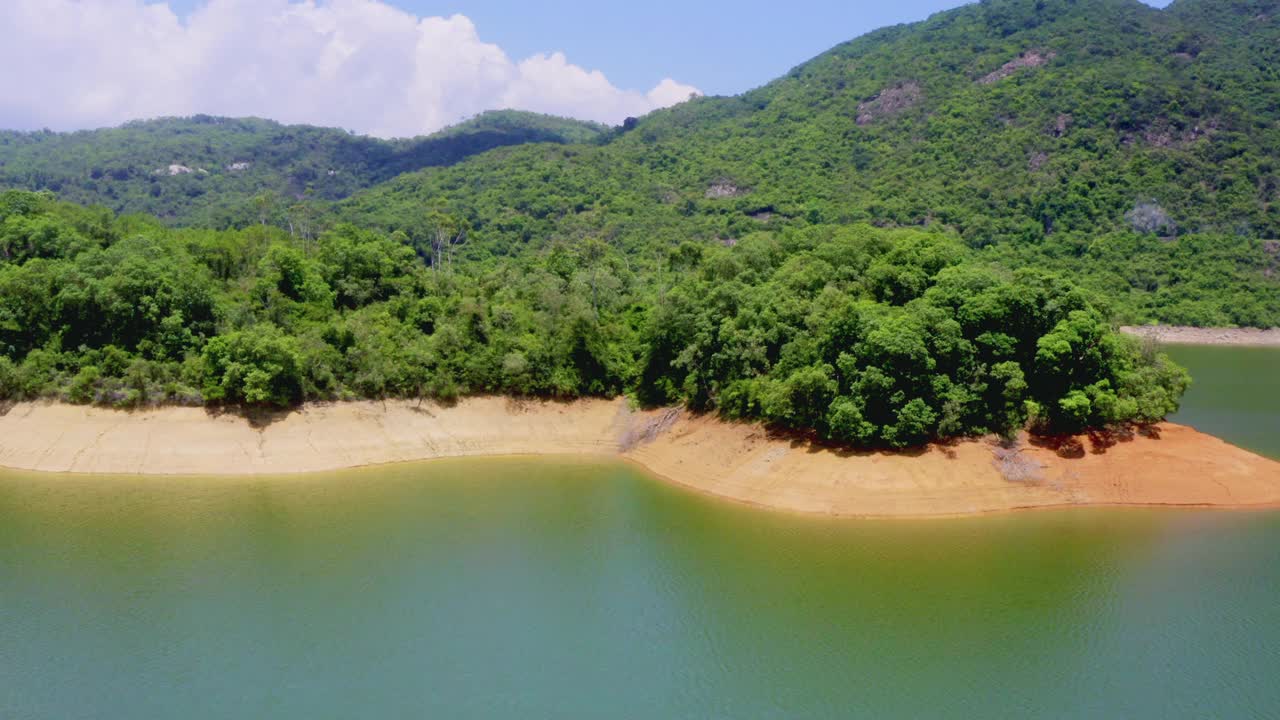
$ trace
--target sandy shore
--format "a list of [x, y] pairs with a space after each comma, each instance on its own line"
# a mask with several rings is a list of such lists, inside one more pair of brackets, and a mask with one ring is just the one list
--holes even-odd
[[1120, 328], [1121, 332], [1137, 337], [1152, 339], [1160, 343], [1202, 345], [1271, 346], [1280, 347], [1280, 328], [1273, 328], [1264, 330], [1255, 328], [1202, 328], [1182, 326], [1159, 326], [1128, 326]]
[[212, 415], [199, 408], [173, 408], [133, 413], [55, 404], [22, 404], [0, 418], [0, 467], [53, 472], [172, 475], [232, 475], [297, 473], [447, 457], [494, 455], [594, 455], [630, 460], [673, 482], [724, 498], [779, 509], [846, 516], [940, 516], [1071, 505], [1152, 505], [1246, 507], [1280, 506], [1280, 464], [1179, 425], [1161, 425], [1155, 437], [1137, 436], [1111, 444], [1080, 438], [1066, 450], [1023, 444], [1012, 460], [998, 459], [999, 447], [990, 440], [971, 440], [905, 454], [842, 452], [772, 435], [759, 426], [729, 423], [676, 411], [631, 411], [623, 401], [520, 402], [499, 398], [475, 398], [450, 407], [399, 402], [313, 405], [252, 424], [235, 415]]

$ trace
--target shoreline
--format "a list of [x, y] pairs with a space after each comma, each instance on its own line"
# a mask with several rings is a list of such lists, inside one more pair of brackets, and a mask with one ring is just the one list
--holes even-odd
[[1119, 329], [1124, 334], [1161, 343], [1171, 344], [1222, 346], [1280, 347], [1280, 328], [1261, 329], [1255, 328], [1206, 328], [1186, 326], [1149, 325], [1147, 326], [1124, 326]]
[[400, 401], [316, 404], [250, 421], [239, 416], [178, 407], [131, 412], [57, 404], [19, 404], [0, 419], [0, 467], [23, 472], [166, 476], [260, 476], [293, 475], [444, 458], [491, 456], [584, 456], [628, 462], [663, 481], [706, 494], [763, 508], [842, 517], [951, 517], [1035, 509], [1098, 506], [1264, 509], [1280, 507], [1280, 464], [1186, 427], [1165, 422], [1150, 435], [1072, 437], [1057, 445], [1024, 438], [1016, 451], [1002, 450], [992, 439], [969, 439], [900, 453], [852, 451], [821, 446], [796, 437], [781, 437], [758, 425], [729, 422], [676, 410], [632, 410], [624, 400], [528, 401], [490, 397], [468, 399], [449, 407]]

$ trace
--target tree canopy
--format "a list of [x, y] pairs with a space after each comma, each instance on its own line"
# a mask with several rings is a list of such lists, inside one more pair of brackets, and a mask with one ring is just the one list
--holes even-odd
[[[993, 265], [950, 232], [865, 225], [819, 225], [750, 234], [732, 246], [683, 243], [642, 267], [603, 239], [591, 238], [495, 262], [421, 257], [408, 236], [341, 225], [308, 239], [268, 225], [225, 231], [168, 228], [157, 222], [59, 203], [47, 195], [11, 191], [0, 195], [5, 254], [0, 262], [0, 398], [49, 398], [122, 407], [163, 403], [289, 406], [305, 400], [401, 397], [451, 399], [465, 394], [496, 393], [566, 398], [628, 394], [648, 404], [682, 403], [738, 418], [759, 419], [852, 445], [900, 447], [952, 436], [1013, 432], [1029, 424], [1049, 432], [1157, 420], [1175, 409], [1188, 380], [1183, 370], [1114, 332], [1104, 308], [1078, 287], [1050, 271]], [[458, 222], [435, 215], [453, 233]]]

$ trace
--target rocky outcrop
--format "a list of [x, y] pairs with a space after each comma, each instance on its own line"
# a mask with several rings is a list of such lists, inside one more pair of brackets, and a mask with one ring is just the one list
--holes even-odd
[[706, 191], [704, 196], [708, 199], [717, 199], [737, 197], [745, 195], [747, 191], [734, 182], [726, 179], [721, 179], [711, 184]]
[[196, 173], [201, 174], [208, 174], [208, 171], [202, 168], [193, 168], [179, 164], [171, 164], [164, 168], [160, 168], [153, 171], [154, 175], [162, 175], [172, 177], [183, 175]]
[[1024, 69], [1039, 67], [1044, 65], [1055, 57], [1056, 53], [1031, 50], [1022, 54], [1016, 58], [1006, 63], [996, 70], [980, 78], [977, 82], [981, 84], [992, 84], [1005, 79]]
[[869, 125], [879, 120], [897, 115], [919, 104], [923, 98], [923, 91], [916, 81], [907, 81], [884, 89], [875, 96], [860, 103], [857, 109], [856, 123], [860, 126]]

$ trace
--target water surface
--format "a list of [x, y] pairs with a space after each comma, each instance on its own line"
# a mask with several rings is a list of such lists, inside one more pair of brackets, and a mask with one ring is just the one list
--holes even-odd
[[1171, 419], [1225, 439], [1234, 444], [1280, 460], [1280, 348], [1268, 348], [1172, 345], [1165, 350], [1176, 361], [1189, 369], [1193, 378], [1192, 387], [1183, 399], [1182, 410]]
[[[573, 718], [1124, 717], [1129, 718], [1276, 717], [1280, 702], [1280, 513], [1079, 509], [944, 521], [834, 521], [748, 509], [656, 482], [626, 466], [579, 461], [494, 459], [441, 462], [276, 479], [107, 478], [0, 473], [0, 718]], [[1197, 377], [1177, 420], [1280, 458], [1280, 350], [1172, 347], [1169, 351]]]
[[1280, 514], [1163, 511], [1044, 512], [949, 521], [839, 521], [772, 513], [721, 502], [654, 481], [623, 465], [548, 460], [467, 460], [383, 468], [291, 479], [193, 480], [6, 475], [0, 479], [0, 718], [426, 718], [1273, 717], [1280, 704]]

